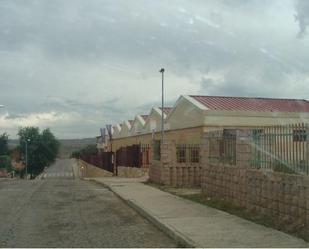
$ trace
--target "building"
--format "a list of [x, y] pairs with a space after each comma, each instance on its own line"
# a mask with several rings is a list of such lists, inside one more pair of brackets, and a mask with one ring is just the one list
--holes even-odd
[[[177, 143], [200, 143], [203, 132], [221, 129], [244, 128], [266, 126], [289, 124], [305, 122], [309, 122], [309, 104], [308, 100], [288, 99], [260, 98], [240, 97], [182, 95], [176, 102], [173, 107], [164, 109], [164, 121], [165, 139], [174, 141]], [[161, 108], [152, 108], [149, 115], [137, 115], [134, 120], [124, 121], [121, 127], [117, 124], [113, 136], [113, 148], [115, 152], [120, 147], [135, 144], [152, 144], [152, 141], [160, 139], [161, 123]]]
[[[151, 147], [152, 141], [160, 137], [161, 125], [161, 117], [162, 113], [161, 108], [152, 108], [148, 115], [136, 115], [134, 120], [127, 120], [123, 122], [121, 126], [116, 124], [117, 128], [118, 129], [114, 129], [113, 137], [111, 142], [114, 153], [115, 152], [122, 147], [134, 145], [139, 144], [145, 147]], [[163, 112], [164, 116], [164, 120], [168, 114], [172, 109], [171, 107], [166, 107]]]

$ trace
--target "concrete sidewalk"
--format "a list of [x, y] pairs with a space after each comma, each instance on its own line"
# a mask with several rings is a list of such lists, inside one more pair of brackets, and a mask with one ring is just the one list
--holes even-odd
[[142, 183], [146, 178], [139, 179], [131, 178], [103, 177], [105, 178], [90, 178], [93, 180], [104, 185], [129, 204], [134, 209], [183, 245], [191, 247], [309, 247], [309, 243], [297, 238], [274, 229], [268, 228], [218, 210], [178, 197]]

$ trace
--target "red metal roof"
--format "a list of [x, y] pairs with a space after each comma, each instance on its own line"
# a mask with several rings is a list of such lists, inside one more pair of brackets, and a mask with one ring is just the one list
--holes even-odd
[[[172, 107], [165, 107], [164, 106], [163, 111], [166, 115], [172, 110]], [[158, 108], [161, 110], [163, 109], [161, 107], [160, 107]]]
[[211, 110], [219, 110], [242, 111], [269, 112], [309, 112], [309, 101], [300, 99], [278, 99], [272, 98], [238, 97], [216, 96], [203, 96], [189, 95], [193, 98], [202, 104], [206, 107]]

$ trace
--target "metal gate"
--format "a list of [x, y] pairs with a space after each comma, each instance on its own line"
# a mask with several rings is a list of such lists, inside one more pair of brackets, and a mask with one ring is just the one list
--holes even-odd
[[114, 172], [114, 168], [113, 157], [114, 157], [113, 152], [102, 152], [101, 159], [102, 157], [102, 168], [113, 173]]
[[140, 145], [131, 145], [133, 146], [128, 146], [122, 147], [116, 151], [116, 162], [117, 166], [133, 167], [137, 167], [139, 168], [141, 167], [140, 152], [141, 150]]
[[86, 162], [90, 164], [100, 168], [108, 171], [114, 173], [113, 153], [114, 152], [102, 152], [101, 154], [97, 155], [98, 154], [90, 155], [85, 155], [81, 156], [81, 159]]

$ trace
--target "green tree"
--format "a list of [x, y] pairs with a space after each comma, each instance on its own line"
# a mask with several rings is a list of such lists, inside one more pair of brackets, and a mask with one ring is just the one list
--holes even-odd
[[39, 174], [43, 171], [45, 166], [49, 166], [50, 164], [54, 162], [57, 156], [59, 148], [59, 143], [51, 131], [48, 129], [43, 130], [41, 134], [39, 128], [35, 127], [25, 127], [20, 129], [18, 133], [19, 137], [20, 145], [19, 145], [22, 152], [23, 158], [26, 159], [26, 145], [27, 143], [28, 159], [28, 165], [27, 169], [31, 176], [33, 177]]
[[0, 155], [0, 168], [6, 168], [7, 172], [10, 172], [12, 169], [11, 164], [11, 160], [9, 156], [5, 155]]
[[0, 155], [7, 155], [9, 151], [8, 144], [8, 135], [6, 133], [2, 133], [4, 134], [0, 135]]
[[97, 153], [97, 146], [94, 144], [90, 144], [92, 145], [87, 145], [87, 146], [79, 150], [72, 152], [71, 157], [74, 158], [80, 158], [81, 156], [92, 155], [96, 155]]
[[58, 154], [60, 145], [59, 141], [58, 141], [50, 130], [51, 129], [44, 129], [42, 133], [40, 138], [40, 142], [41, 148], [44, 148], [45, 155], [49, 163], [53, 163], [55, 160]]

